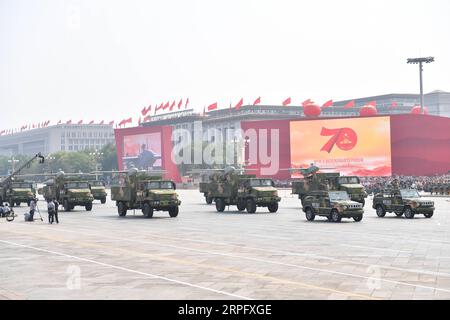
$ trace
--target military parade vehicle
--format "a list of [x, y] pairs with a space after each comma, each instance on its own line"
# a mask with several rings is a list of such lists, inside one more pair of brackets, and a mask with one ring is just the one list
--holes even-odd
[[432, 218], [434, 211], [434, 202], [432, 201], [421, 199], [421, 197], [416, 189], [401, 189], [396, 186], [384, 189], [381, 193], [376, 194], [373, 199], [373, 203], [372, 207], [376, 210], [378, 217], [384, 217], [388, 211], [390, 213], [394, 212], [399, 217], [403, 215], [407, 218], [410, 219], [414, 218], [415, 214], [422, 214], [427, 218]]
[[213, 200], [213, 198], [211, 195], [211, 188], [210, 188], [213, 181], [217, 180], [217, 174], [202, 174], [201, 177], [201, 181], [199, 184], [199, 191], [204, 194], [205, 202], [208, 204], [212, 204]]
[[211, 176], [211, 180], [208, 185], [208, 196], [214, 200], [217, 212], [223, 212], [226, 206], [232, 205], [236, 205], [239, 211], [245, 210], [249, 213], [255, 213], [258, 207], [267, 207], [270, 213], [278, 212], [278, 203], [281, 199], [278, 195], [278, 190], [274, 187], [274, 183], [271, 179], [263, 178], [258, 178], [252, 174], [243, 174], [242, 171], [233, 167], [226, 168], [217, 170], [217, 173]]
[[440, 183], [435, 184], [430, 187], [430, 192], [433, 196], [433, 194], [438, 195], [450, 195], [450, 179], [448, 180], [446, 180]]
[[24, 169], [29, 167], [34, 160], [39, 159], [39, 163], [44, 163], [44, 157], [39, 153], [38, 153], [25, 163], [17, 169], [0, 181], [0, 203], [7, 201], [12, 208], [15, 205], [19, 205], [23, 202], [29, 204], [30, 200], [35, 197], [35, 190], [34, 183], [18, 179], [19, 175]]
[[350, 197], [346, 191], [336, 191], [316, 190], [306, 193], [302, 200], [302, 209], [308, 221], [313, 221], [316, 216], [325, 216], [329, 221], [340, 222], [342, 218], [352, 218], [357, 222], [361, 221], [364, 213], [362, 204], [351, 200]]
[[98, 180], [94, 180], [89, 182], [92, 195], [93, 195], [94, 200], [101, 200], [99, 201], [103, 204], [107, 202], [106, 201], [107, 194], [104, 181]]
[[55, 174], [46, 174], [44, 175], [52, 177], [44, 182], [44, 187], [38, 190], [39, 194], [44, 196], [45, 200], [48, 201], [55, 199], [63, 206], [64, 210], [68, 212], [72, 210], [77, 206], [84, 206], [86, 211], [92, 211], [92, 204], [94, 199], [90, 189], [88, 174], [78, 173], [65, 173], [61, 171]]
[[179, 212], [179, 207], [181, 203], [176, 192], [176, 185], [173, 181], [165, 180], [161, 177], [162, 172], [154, 171], [142, 171], [132, 168], [128, 171], [111, 172], [119, 174], [119, 184], [111, 186], [111, 199], [116, 202], [119, 216], [126, 216], [128, 209], [140, 209], [146, 218], [152, 218], [154, 211], [168, 211], [170, 217], [177, 217]]
[[292, 182], [292, 194], [297, 194], [300, 200], [301, 200], [311, 191], [320, 189], [327, 190], [346, 191], [352, 201], [360, 202], [364, 207], [365, 199], [368, 195], [364, 187], [361, 183], [359, 178], [355, 176], [341, 176], [340, 173], [318, 173], [320, 169], [316, 166], [311, 166], [310, 168], [304, 169], [288, 169], [294, 171], [298, 170], [304, 177], [303, 179]]

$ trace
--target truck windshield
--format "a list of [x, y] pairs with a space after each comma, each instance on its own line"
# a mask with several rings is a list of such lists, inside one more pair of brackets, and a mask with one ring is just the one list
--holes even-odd
[[400, 191], [402, 198], [419, 198], [420, 196], [417, 191], [418, 190], [412, 189], [402, 189]]
[[12, 188], [28, 188], [28, 189], [32, 188], [32, 184], [26, 183], [16, 183], [12, 185]]
[[347, 192], [343, 191], [332, 191], [328, 192], [328, 193], [330, 200], [331, 201], [349, 200], [350, 200], [349, 196], [348, 196]]
[[250, 185], [251, 187], [266, 186], [272, 186], [272, 180], [268, 179], [257, 179], [253, 180], [250, 180]]
[[84, 189], [89, 188], [88, 185], [88, 183], [82, 182], [71, 182], [73, 183], [68, 183], [67, 186], [68, 189]]
[[93, 186], [104, 186], [102, 181], [94, 181], [90, 184]]
[[359, 178], [357, 177], [340, 177], [339, 180], [339, 184], [359, 184], [360, 182]]
[[150, 189], [174, 189], [173, 183], [169, 181], [153, 181], [155, 182], [151, 182], [147, 183], [147, 188]]

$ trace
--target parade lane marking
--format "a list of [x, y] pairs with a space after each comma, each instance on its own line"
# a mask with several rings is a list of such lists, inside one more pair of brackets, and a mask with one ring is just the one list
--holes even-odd
[[119, 270], [137, 274], [145, 276], [150, 278], [163, 280], [174, 283], [180, 284], [186, 286], [204, 290], [220, 294], [229, 296], [240, 299], [249, 300], [253, 300], [250, 298], [215, 289], [201, 286], [190, 283], [183, 281], [173, 279], [162, 276], [139, 271], [106, 263], [101, 262], [90, 259], [80, 257], [59, 252], [36, 247], [13, 242], [12, 241], [0, 240], [0, 242], [6, 244], [25, 248], [60, 256], [81, 261], [103, 266], [106, 267]]
[[[108, 249], [114, 252], [142, 257], [145, 257], [157, 260], [171, 262], [179, 264], [195, 266], [204, 269], [228, 272], [240, 275], [245, 278], [248, 277], [278, 283], [291, 285], [306, 288], [335, 293], [350, 297], [354, 297], [363, 299], [378, 300], [380, 299], [362, 294], [353, 293], [305, 283], [298, 281], [292, 281], [271, 276], [267, 276], [255, 273], [242, 271], [229, 268], [218, 267], [213, 265], [202, 264], [184, 259], [164, 257], [153, 254], [146, 253], [104, 245], [96, 244], [88, 242], [71, 240], [54, 237], [45, 236], [33, 234], [32, 236], [39, 238], [66, 243], [70, 243], [77, 244], [83, 247]], [[31, 236], [27, 233], [18, 232], [7, 230], [7, 232], [19, 235]], [[170, 280], [174, 282], [179, 280], [170, 279], [165, 277], [154, 275], [158, 277]], [[0, 242], [8, 243], [10, 241], [0, 240]], [[75, 258], [89, 260], [84, 258], [73, 256]], [[41, 251], [50, 251], [43, 248]], [[206, 289], [215, 290], [210, 288], [202, 287]], [[100, 262], [94, 262], [98, 264], [103, 264]], [[251, 299], [249, 298], [241, 297], [244, 299]], [[38, 249], [40, 248], [33, 247], [33, 249]], [[61, 256], [66, 254], [60, 253]], [[123, 268], [121, 267], [114, 266], [117, 268]], [[51, 252], [56, 254], [56, 252]], [[180, 281], [179, 281], [181, 283], [185, 283]], [[192, 286], [196, 285], [190, 284]]]

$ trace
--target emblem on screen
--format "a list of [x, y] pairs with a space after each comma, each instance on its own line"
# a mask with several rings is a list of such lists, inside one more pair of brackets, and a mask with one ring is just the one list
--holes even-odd
[[325, 151], [329, 153], [333, 150], [334, 146], [336, 146], [340, 149], [344, 151], [348, 151], [352, 149], [356, 146], [357, 142], [357, 135], [355, 131], [351, 128], [347, 128], [329, 129], [322, 126], [321, 136], [331, 136], [327, 143], [321, 148], [321, 151]]

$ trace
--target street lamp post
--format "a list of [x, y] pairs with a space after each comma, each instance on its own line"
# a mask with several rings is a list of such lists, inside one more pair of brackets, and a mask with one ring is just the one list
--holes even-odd
[[51, 168], [51, 163], [54, 162], [52, 161], [57, 159], [53, 156], [49, 156], [46, 158], [48, 165], [48, 169], [49, 173], [53, 173], [52, 166]]
[[408, 64], [419, 64], [420, 84], [420, 95], [421, 111], [422, 115], [424, 111], [424, 104], [423, 85], [423, 74], [422, 76], [423, 70], [423, 63], [430, 63], [434, 62], [434, 57], [424, 57], [422, 58], [408, 58], [407, 61]]
[[12, 156], [12, 158], [8, 160], [9, 161], [7, 162], [12, 164], [12, 174], [15, 170], [15, 163], [18, 163], [20, 160], [14, 158], [16, 157]]
[[89, 155], [94, 158], [96, 164], [96, 168], [95, 169], [96, 173], [95, 175], [97, 181], [98, 179], [98, 175], [97, 173], [99, 169], [99, 159], [103, 156], [103, 152], [99, 152], [98, 150], [93, 151], [95, 152], [90, 152]]

